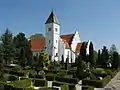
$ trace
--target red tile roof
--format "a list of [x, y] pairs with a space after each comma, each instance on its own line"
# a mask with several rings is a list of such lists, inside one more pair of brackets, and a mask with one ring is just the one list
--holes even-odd
[[36, 39], [31, 40], [31, 50], [34, 51], [40, 51], [44, 49], [45, 49], [45, 38], [43, 36], [42, 38]]
[[70, 49], [70, 47], [66, 40], [64, 39], [62, 39], [62, 40], [66, 46], [66, 49]]
[[[31, 40], [31, 50], [34, 51], [39, 51], [45, 49], [45, 38], [41, 37], [43, 38], [35, 39]], [[69, 34], [67, 35], [62, 35], [60, 36], [65, 44], [66, 45], [66, 49], [70, 49], [70, 47], [72, 40], [74, 36], [74, 34]], [[76, 49], [76, 51], [74, 52], [80, 53], [80, 49], [82, 45], [82, 43], [78, 43]]]
[[66, 40], [70, 47], [73, 37], [74, 37], [74, 34], [68, 34], [66, 35], [61, 35], [60, 37], [65, 40]]
[[81, 50], [82, 43], [77, 43], [76, 50], [75, 51], [76, 53], [80, 53], [80, 48]]

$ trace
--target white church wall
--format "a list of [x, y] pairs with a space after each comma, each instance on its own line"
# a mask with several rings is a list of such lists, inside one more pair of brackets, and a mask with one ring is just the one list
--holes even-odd
[[[62, 59], [62, 55], [65, 56], [65, 45], [60, 38], [59, 43], [58, 54], [58, 58], [60, 62]], [[64, 58], [64, 60], [65, 60], [65, 59]]]
[[75, 61], [76, 56], [75, 52], [77, 44], [78, 43], [80, 43], [81, 42], [80, 37], [78, 32], [76, 31], [71, 44], [71, 49], [72, 49], [71, 53], [72, 63], [76, 62]]
[[71, 50], [71, 55], [72, 63], [74, 63], [75, 62], [76, 54], [72, 51]]
[[65, 53], [64, 56], [65, 54], [64, 58], [64, 62], [66, 62], [67, 56], [69, 59], [69, 63], [71, 63], [71, 56], [70, 52], [71, 54], [70, 49], [65, 49]]
[[78, 32], [76, 30], [74, 37], [72, 41], [71, 48], [73, 52], [74, 50], [74, 53], [77, 45], [77, 43], [80, 43], [81, 42], [80, 37]]

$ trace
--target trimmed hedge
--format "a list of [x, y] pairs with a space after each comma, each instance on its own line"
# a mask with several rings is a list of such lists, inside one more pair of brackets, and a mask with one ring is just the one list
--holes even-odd
[[8, 69], [4, 68], [4, 73], [9, 73], [11, 71]]
[[11, 71], [8, 73], [11, 74], [19, 76], [24, 76], [26, 73], [23, 72]]
[[82, 86], [82, 90], [94, 90], [94, 87], [90, 86]]
[[0, 90], [4, 90], [4, 86], [6, 82], [0, 80]]
[[49, 81], [54, 81], [55, 79], [55, 75], [53, 74], [50, 74], [46, 75], [46, 80]]
[[55, 77], [55, 80], [61, 82], [69, 83], [73, 84], [77, 84], [78, 83], [78, 79], [76, 78], [65, 78], [59, 77]]
[[46, 73], [51, 73], [55, 74], [59, 72], [61, 71], [53, 70], [49, 70], [51, 71], [45, 70], [43, 71]]
[[101, 80], [85, 80], [87, 79], [82, 80], [82, 85], [94, 86], [94, 87], [98, 88], [102, 88], [111, 80], [111, 76], [109, 75], [107, 76]]
[[69, 90], [69, 88], [67, 84], [63, 84], [65, 85], [61, 85], [61, 90]]
[[43, 79], [45, 78], [41, 75], [29, 75], [30, 78], [42, 79]]
[[69, 88], [69, 90], [76, 90], [75, 84], [68, 84]]
[[52, 86], [60, 86], [65, 84], [62, 82], [53, 81]]
[[13, 86], [5, 84], [4, 86], [4, 90], [12, 90], [12, 88]]
[[18, 80], [18, 76], [12, 75], [10, 75], [9, 78], [8, 82], [9, 81], [14, 81]]
[[33, 79], [35, 87], [36, 86], [43, 86], [41, 87], [47, 86], [47, 81], [43, 79]]
[[23, 88], [13, 87], [12, 90], [33, 90], [35, 89], [30, 87], [28, 88]]
[[26, 80], [15, 81], [5, 84], [4, 86], [4, 90], [33, 90], [33, 86], [32, 81], [31, 79], [28, 79]]

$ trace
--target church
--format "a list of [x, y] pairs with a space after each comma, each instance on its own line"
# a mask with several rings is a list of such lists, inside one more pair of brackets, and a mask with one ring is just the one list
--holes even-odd
[[[81, 41], [79, 33], [76, 30], [75, 33], [71, 34], [61, 35], [61, 31], [60, 24], [56, 16], [53, 11], [52, 11], [49, 16], [45, 23], [45, 37], [42, 37], [37, 39], [31, 40], [31, 49], [33, 53], [33, 55], [35, 55], [41, 51], [41, 50], [45, 50], [46, 52], [49, 56], [52, 61], [61, 61], [63, 58], [65, 63], [66, 59], [68, 59], [69, 63], [73, 63], [75, 62], [75, 58], [79, 55], [82, 44], [82, 41]], [[90, 41], [87, 42], [86, 50], [86, 54], [89, 54], [89, 47]]]

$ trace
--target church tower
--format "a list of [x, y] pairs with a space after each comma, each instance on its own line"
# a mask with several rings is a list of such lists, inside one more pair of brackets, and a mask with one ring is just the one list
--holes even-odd
[[58, 44], [59, 46], [60, 32], [60, 26], [59, 22], [57, 18], [53, 12], [54, 11], [52, 11], [49, 16], [45, 24], [46, 32], [45, 30], [46, 40], [46, 50], [47, 54], [51, 57], [51, 60], [55, 61], [53, 60], [58, 61], [58, 46], [59, 48]]

